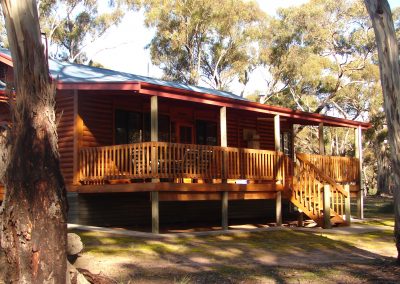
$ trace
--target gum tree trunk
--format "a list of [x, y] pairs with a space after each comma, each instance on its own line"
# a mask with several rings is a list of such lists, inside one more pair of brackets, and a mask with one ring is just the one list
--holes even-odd
[[400, 72], [398, 52], [398, 44], [396, 38], [392, 16], [389, 4], [386, 0], [364, 0], [364, 1], [373, 24], [378, 51], [381, 81], [384, 99], [384, 107], [387, 120], [388, 135], [391, 153], [392, 169], [394, 184], [395, 226], [394, 231], [398, 256], [397, 260], [400, 264]]
[[59, 165], [54, 105], [54, 90], [50, 83], [47, 61], [41, 39], [36, 1], [32, 0], [2, 0], [1, 3], [6, 22], [7, 33], [14, 65], [14, 85], [16, 96], [15, 103], [10, 100], [12, 119], [12, 125], [7, 135], [6, 149], [7, 157], [3, 179], [6, 189], [6, 193], [1, 215], [1, 245], [5, 252], [7, 266], [5, 280], [10, 283], [66, 283], [66, 207], [65, 188]]

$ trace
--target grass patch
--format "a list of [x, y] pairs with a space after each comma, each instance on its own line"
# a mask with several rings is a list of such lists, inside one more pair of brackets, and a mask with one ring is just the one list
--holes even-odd
[[[337, 235], [325, 233], [322, 229], [320, 233], [315, 233], [302, 231], [286, 230], [259, 232], [251, 232], [228, 235], [189, 237], [183, 237], [160, 240], [151, 240], [143, 238], [135, 238], [123, 236], [112, 236], [104, 233], [75, 230], [81, 237], [85, 247], [85, 252], [93, 254], [112, 255], [132, 255], [153, 258], [168, 255], [176, 257], [202, 257], [214, 261], [247, 257], [254, 258], [264, 254], [285, 255], [301, 255], [318, 250], [326, 252], [331, 251], [340, 251], [347, 252], [353, 247], [378, 251], [389, 251], [394, 246], [392, 228], [394, 224], [393, 219], [386, 218], [384, 219], [365, 222], [364, 226], [387, 226], [388, 230], [363, 234], [351, 235]], [[381, 217], [394, 206], [391, 198], [369, 197], [366, 200], [366, 207], [370, 215]]]
[[366, 233], [360, 234], [344, 235], [326, 234], [325, 236], [329, 239], [336, 241], [340, 241], [345, 243], [352, 247], [356, 247], [363, 250], [378, 254], [383, 256], [389, 254], [394, 254], [395, 250], [395, 244], [393, 235], [393, 231], [385, 230], [383, 231], [377, 231]]
[[394, 228], [394, 219], [380, 219], [378, 220], [365, 221], [360, 224], [366, 225], [377, 226], [385, 226]]
[[[393, 218], [394, 214], [394, 203], [393, 198], [376, 196], [369, 196], [365, 198], [364, 207], [364, 213], [366, 218], [383, 218], [381, 219], [389, 218]], [[353, 206], [354, 210], [356, 210], [355, 206], [354, 208]], [[351, 212], [355, 212], [357, 211], [353, 211]]]
[[73, 231], [80, 235], [85, 245], [84, 254], [90, 254], [89, 259], [101, 259], [108, 260], [115, 256], [126, 256], [133, 264], [125, 269], [129, 272], [121, 277], [142, 283], [180, 283], [257, 283], [261, 282], [290, 283], [362, 283], [397, 283], [400, 278], [400, 268], [390, 263], [396, 252], [393, 237], [393, 214], [388, 212], [394, 207], [390, 198], [367, 198], [366, 200], [366, 217], [378, 219], [363, 223], [364, 226], [385, 226], [380, 230], [359, 234], [333, 234], [323, 230], [313, 231], [299, 231], [288, 229], [208, 236], [184, 237], [157, 239], [151, 239], [109, 235], [101, 232]]
[[[107, 234], [99, 232], [92, 232], [75, 230], [71, 232], [77, 233], [81, 237], [85, 247], [85, 252], [97, 254], [116, 255], [121, 255], [136, 253], [134, 254], [152, 255], [156, 255], [168, 253], [175, 253], [185, 249], [178, 243], [167, 243], [159, 241], [149, 240], [120, 236], [113, 236], [111, 237]], [[186, 253], [183, 250], [182, 253]]]
[[350, 250], [354, 246], [366, 249], [378, 250], [379, 248], [388, 249], [393, 246], [393, 233], [389, 230], [353, 235], [340, 235], [320, 233], [286, 230], [279, 231], [243, 233], [235, 235], [230, 235], [228, 239], [220, 236], [204, 236], [185, 238], [177, 238], [161, 240], [151, 240], [139, 238], [123, 237], [119, 236], [111, 237], [105, 234], [97, 232], [86, 232], [74, 231], [81, 236], [85, 246], [85, 252], [93, 254], [114, 255], [129, 255], [155, 257], [170, 255], [188, 258], [196, 256], [204, 257], [213, 261], [217, 260], [236, 259], [242, 257], [247, 257], [256, 258], [264, 254], [283, 255], [305, 255], [310, 252], [318, 250], [327, 252], [341, 250], [345, 252]]

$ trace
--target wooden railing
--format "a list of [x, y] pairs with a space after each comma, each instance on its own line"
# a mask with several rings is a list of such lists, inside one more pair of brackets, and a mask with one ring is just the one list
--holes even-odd
[[305, 154], [297, 153], [296, 156], [303, 159], [308, 161], [321, 171], [327, 176], [331, 177], [335, 182], [340, 183], [345, 183], [358, 182], [359, 178], [359, 161], [357, 158], [347, 157], [329, 156], [317, 155]]
[[324, 185], [317, 177], [318, 173], [309, 163], [305, 163], [300, 159], [298, 159], [295, 168], [295, 175], [293, 183], [293, 187], [292, 191], [291, 200], [295, 205], [301, 209], [311, 218], [316, 221], [322, 218], [323, 202], [323, 189]]
[[101, 184], [108, 180], [123, 179], [174, 178], [211, 179], [239, 179], [269, 181], [284, 181], [291, 171], [291, 161], [282, 153], [273, 151], [199, 145], [158, 142], [146, 142], [132, 144], [100, 147], [86, 148], [81, 149], [79, 157], [80, 181], [84, 183], [97, 183]]
[[330, 195], [330, 208], [332, 212], [338, 215], [345, 215], [345, 200], [349, 197], [349, 193], [344, 190], [343, 186], [339, 184], [331, 177], [326, 174], [308, 159], [307, 160], [307, 155], [301, 154], [296, 154], [297, 159], [294, 185], [292, 193], [292, 198], [294, 203], [298, 203], [298, 206], [302, 206], [308, 215], [315, 220], [322, 218], [323, 202], [323, 195], [324, 185], [329, 185]]

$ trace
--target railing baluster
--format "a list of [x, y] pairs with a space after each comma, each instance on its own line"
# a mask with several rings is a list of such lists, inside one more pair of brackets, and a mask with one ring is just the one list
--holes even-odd
[[[144, 142], [131, 144], [84, 148], [79, 150], [79, 175], [82, 182], [94, 182], [102, 184], [107, 180], [120, 179], [172, 178], [217, 179], [225, 178], [232, 179], [241, 179], [273, 181], [277, 178], [284, 180], [288, 161], [283, 154], [274, 151], [213, 146], [181, 144], [161, 142]], [[226, 169], [223, 164], [226, 159]]]

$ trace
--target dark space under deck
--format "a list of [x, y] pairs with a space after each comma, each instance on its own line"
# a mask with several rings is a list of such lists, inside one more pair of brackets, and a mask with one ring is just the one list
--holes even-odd
[[[142, 230], [151, 231], [151, 208], [150, 193], [144, 192], [142, 193], [123, 193], [89, 194], [68, 193], [68, 199], [70, 206], [68, 222], [85, 225], [111, 227], [123, 227], [138, 230]], [[221, 226], [221, 201], [166, 201], [159, 204], [161, 230], [172, 228], [192, 229], [198, 227]], [[264, 224], [275, 222], [275, 200], [264, 200], [230, 200], [228, 212], [230, 225], [237, 224], [255, 224], [259, 223]], [[283, 215], [285, 220], [295, 220], [296, 212], [290, 213], [289, 201], [284, 200], [282, 206]]]

